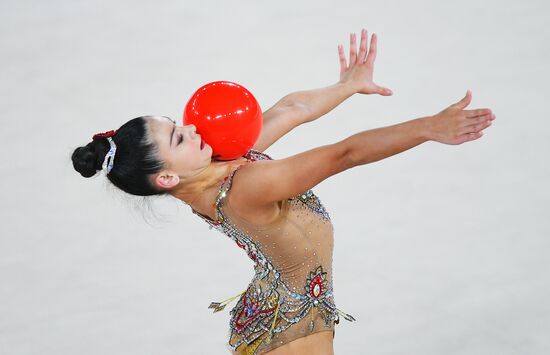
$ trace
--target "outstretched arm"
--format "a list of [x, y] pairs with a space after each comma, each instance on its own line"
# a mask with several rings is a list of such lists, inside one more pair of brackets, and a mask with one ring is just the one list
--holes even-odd
[[372, 35], [370, 48], [367, 48], [367, 31], [363, 29], [361, 35], [361, 41], [358, 55], [355, 34], [350, 34], [350, 56], [349, 63], [347, 63], [342, 45], [338, 46], [340, 65], [340, 80], [335, 84], [322, 88], [304, 91], [297, 91], [285, 96], [263, 114], [263, 126], [261, 135], [253, 148], [262, 152], [284, 135], [301, 124], [312, 121], [326, 114], [355, 93], [368, 94], [379, 94], [385, 96], [392, 96], [392, 90], [379, 86], [373, 82], [373, 70], [377, 47], [377, 34]]
[[464, 98], [435, 115], [418, 118], [394, 125], [360, 132], [339, 142], [322, 146], [280, 160], [262, 160], [241, 167], [239, 175], [233, 185], [247, 193], [235, 194], [238, 205], [251, 211], [258, 210], [284, 199], [292, 197], [309, 189], [331, 176], [354, 167], [375, 162], [408, 150], [427, 141], [433, 141], [445, 144], [456, 145], [479, 139], [482, 135], [482, 131], [488, 127], [495, 118], [495, 114], [487, 108], [469, 110], [465, 109], [471, 101], [471, 93], [469, 90]]
[[470, 104], [472, 96], [469, 89], [465, 96], [459, 101], [449, 106], [435, 115], [418, 118], [397, 124], [361, 132], [349, 137], [341, 142], [347, 147], [348, 156], [351, 166], [358, 166], [378, 161], [410, 149], [427, 141], [432, 141], [452, 145], [457, 145], [478, 139], [483, 135], [483, 130], [490, 126], [496, 117], [490, 108], [467, 110], [466, 107]]

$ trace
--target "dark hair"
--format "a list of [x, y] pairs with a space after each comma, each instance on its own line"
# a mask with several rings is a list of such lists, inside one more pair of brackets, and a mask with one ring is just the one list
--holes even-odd
[[[149, 140], [146, 129], [146, 116], [140, 116], [129, 121], [120, 127], [112, 138], [117, 147], [112, 170], [107, 174], [107, 178], [116, 186], [127, 193], [140, 196], [163, 195], [166, 191], [155, 189], [148, 177], [162, 170], [165, 164], [158, 159], [158, 150], [155, 144]], [[73, 166], [82, 176], [87, 178], [96, 175], [97, 171], [101, 170], [105, 156], [111, 147], [106, 137], [90, 141], [86, 146], [76, 148], [72, 155]]]

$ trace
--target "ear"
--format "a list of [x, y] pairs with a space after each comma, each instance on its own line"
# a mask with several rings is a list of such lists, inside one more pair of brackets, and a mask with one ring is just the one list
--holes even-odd
[[159, 173], [155, 179], [155, 184], [159, 187], [165, 189], [170, 189], [179, 184], [180, 180], [179, 176], [176, 174], [172, 172], [168, 171], [161, 171], [163, 172]]

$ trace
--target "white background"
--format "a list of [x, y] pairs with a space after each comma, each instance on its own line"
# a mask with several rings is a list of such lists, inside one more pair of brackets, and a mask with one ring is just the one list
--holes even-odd
[[339, 80], [338, 44], [344, 44], [348, 56], [350, 31], [359, 34], [363, 26], [380, 36], [374, 81], [395, 91], [392, 97], [356, 95], [319, 120], [299, 127], [265, 151], [276, 160], [345, 138], [358, 132], [437, 113], [472, 90], [473, 100], [468, 108], [491, 108], [498, 117], [481, 139], [455, 146], [429, 142], [388, 159], [349, 170], [324, 181], [314, 189], [329, 212], [335, 228], [334, 279], [336, 306], [358, 319], [336, 325], [335, 354], [501, 355], [550, 353], [549, 216], [550, 188], [548, 108], [550, 7], [546, 1], [288, 1], [35, 1], [1, 0], [0, 5], [0, 154], [1, 164], [0, 283], [0, 354], [111, 354], [115, 355], [225, 354], [230, 307], [214, 315], [207, 306], [242, 292], [252, 277], [252, 262], [229, 238], [209, 227], [184, 205], [168, 198], [146, 201], [117, 191], [101, 174], [86, 180], [73, 169], [70, 156], [75, 148], [90, 142], [92, 134], [117, 128], [129, 119], [146, 114], [167, 115], [179, 121], [188, 98], [199, 86], [214, 80], [233, 80], [250, 89], [265, 110], [289, 92], [329, 86]]

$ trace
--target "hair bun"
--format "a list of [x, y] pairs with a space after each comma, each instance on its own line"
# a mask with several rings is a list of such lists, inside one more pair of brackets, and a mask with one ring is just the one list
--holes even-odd
[[87, 178], [95, 175], [97, 171], [102, 169], [102, 164], [106, 153], [105, 146], [102, 141], [106, 139], [102, 139], [100, 140], [95, 140], [89, 143], [85, 146], [76, 148], [72, 155], [72, 160], [74, 169], [79, 172], [82, 176]]

